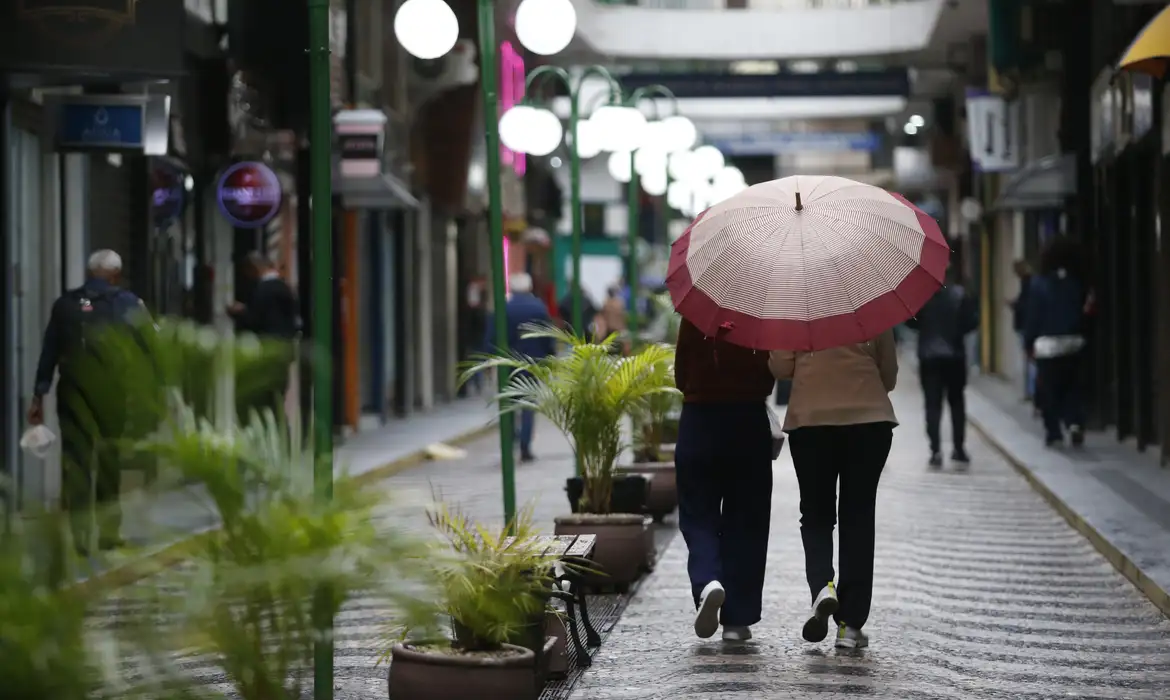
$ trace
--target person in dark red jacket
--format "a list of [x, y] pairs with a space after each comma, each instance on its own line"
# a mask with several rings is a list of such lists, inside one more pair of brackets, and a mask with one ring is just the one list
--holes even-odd
[[697, 612], [693, 628], [700, 638], [712, 637], [722, 623], [724, 640], [739, 641], [751, 638], [750, 627], [760, 621], [769, 532], [772, 483], [772, 435], [766, 402], [776, 383], [768, 367], [768, 353], [754, 351], [706, 336], [685, 318], [680, 325], [675, 364], [676, 386], [685, 395], [675, 456], [679, 498], [679, 525], [689, 550], [688, 571]]

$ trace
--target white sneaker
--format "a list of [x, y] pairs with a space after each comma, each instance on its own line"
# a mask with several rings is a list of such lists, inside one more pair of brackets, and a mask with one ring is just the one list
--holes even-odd
[[836, 648], [851, 649], [860, 649], [868, 647], [868, 636], [861, 631], [841, 624], [838, 629], [835, 645]]
[[725, 591], [722, 585], [717, 581], [711, 581], [702, 591], [694, 623], [694, 630], [698, 637], [705, 639], [712, 637], [719, 628], [719, 613], [725, 599]]
[[749, 626], [742, 626], [724, 625], [722, 637], [723, 641], [736, 642], [741, 642], [750, 640], [753, 636]]
[[834, 584], [830, 582], [821, 590], [813, 604], [810, 617], [803, 627], [802, 635], [805, 640], [811, 642], [819, 642], [824, 640], [828, 634], [830, 617], [838, 610], [839, 606]]

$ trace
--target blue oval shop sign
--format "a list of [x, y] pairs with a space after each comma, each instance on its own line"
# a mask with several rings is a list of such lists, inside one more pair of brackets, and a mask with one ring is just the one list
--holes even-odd
[[257, 228], [265, 225], [277, 214], [282, 200], [282, 188], [278, 177], [272, 169], [262, 162], [246, 161], [229, 166], [218, 179], [217, 197], [220, 210], [228, 221], [238, 228]]

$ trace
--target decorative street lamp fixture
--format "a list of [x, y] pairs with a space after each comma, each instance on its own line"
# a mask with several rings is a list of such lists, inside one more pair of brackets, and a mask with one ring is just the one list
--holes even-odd
[[[581, 159], [605, 151], [626, 153], [636, 149], [645, 132], [647, 122], [641, 112], [622, 104], [620, 84], [607, 70], [600, 66], [589, 66], [575, 79], [563, 68], [556, 66], [542, 66], [533, 71], [526, 80], [525, 94], [530, 96], [532, 86], [545, 77], [556, 78], [569, 92], [569, 140], [572, 231], [571, 242], [572, 272], [572, 328], [579, 333], [584, 329], [581, 271], [583, 221], [581, 206]], [[548, 155], [562, 142], [562, 135], [558, 118], [548, 109], [533, 106], [527, 97], [522, 102], [505, 113], [500, 122], [500, 133], [509, 149], [535, 155]], [[590, 76], [601, 77], [608, 84], [609, 102], [596, 109], [587, 120], [580, 118], [581, 87]], [[526, 0], [526, 2], [547, 2], [551, 0]]]

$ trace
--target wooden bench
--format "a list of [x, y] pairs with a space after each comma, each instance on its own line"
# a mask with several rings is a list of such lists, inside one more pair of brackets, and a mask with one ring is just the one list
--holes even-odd
[[[566, 535], [562, 536], [543, 536], [534, 538], [533, 549], [549, 562], [549, 566], [552, 570], [553, 588], [549, 593], [550, 597], [562, 601], [566, 608], [566, 627], [575, 652], [578, 667], [588, 667], [592, 662], [586, 647], [600, 647], [600, 636], [589, 619], [586, 596], [580, 569], [589, 567], [596, 542], [596, 535]], [[583, 644], [578, 627], [578, 623], [585, 629], [585, 639]], [[505, 547], [511, 546], [516, 538], [507, 538], [504, 543]], [[543, 666], [538, 659], [538, 666]]]

